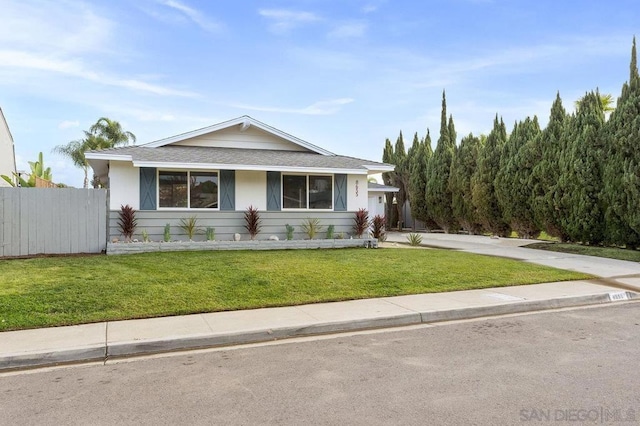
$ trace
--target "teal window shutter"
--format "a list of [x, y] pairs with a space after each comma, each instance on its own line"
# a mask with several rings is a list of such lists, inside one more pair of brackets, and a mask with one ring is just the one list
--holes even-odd
[[273, 171], [267, 171], [267, 211], [281, 211], [281, 173]]
[[157, 179], [156, 168], [141, 167], [140, 170], [140, 210], [157, 210]]
[[235, 170], [220, 170], [220, 185], [219, 189], [220, 195], [220, 210], [235, 210]]
[[347, 174], [335, 174], [334, 177], [334, 211], [347, 211]]

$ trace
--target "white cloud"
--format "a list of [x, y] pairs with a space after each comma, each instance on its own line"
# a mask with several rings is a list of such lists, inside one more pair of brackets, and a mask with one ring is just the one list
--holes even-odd
[[299, 12], [282, 9], [260, 9], [257, 13], [273, 22], [269, 26], [269, 30], [277, 34], [284, 34], [295, 28], [305, 24], [317, 22], [323, 20], [317, 15], [310, 12]]
[[95, 12], [82, 2], [67, 1], [49, 5], [38, 1], [34, 2], [23, 1], [19, 2], [3, 1], [2, 6], [2, 25], [0, 25], [0, 45], [11, 46], [15, 49], [25, 49], [43, 52], [75, 53], [105, 51], [112, 49], [111, 41], [114, 33], [114, 24], [108, 19], [101, 16], [100, 12]]
[[47, 57], [26, 52], [6, 50], [0, 50], [0, 68], [7, 67], [60, 73], [66, 75], [79, 78], [104, 85], [117, 87], [155, 94], [155, 95], [185, 97], [198, 97], [197, 93], [173, 89], [157, 85], [134, 79], [128, 79], [115, 76], [104, 73], [99, 73], [91, 70], [87, 67], [79, 60], [60, 59], [53, 57]]
[[201, 12], [183, 3], [176, 0], [163, 0], [159, 2], [165, 6], [175, 10], [179, 12], [205, 31], [215, 33], [220, 32], [225, 28], [222, 24], [212, 19], [207, 17]]
[[80, 124], [78, 120], [75, 121], [66, 120], [59, 123], [58, 128], [62, 130], [78, 127], [79, 127]]
[[236, 108], [267, 112], [287, 113], [305, 115], [329, 115], [337, 113], [343, 106], [354, 102], [354, 99], [350, 98], [341, 98], [337, 99], [316, 102], [308, 106], [301, 108], [286, 108], [280, 107], [260, 106], [244, 104], [233, 104], [232, 106]]
[[341, 39], [348, 38], [358, 38], [364, 36], [368, 26], [365, 22], [351, 22], [336, 26], [333, 30], [329, 32], [328, 36], [331, 38]]

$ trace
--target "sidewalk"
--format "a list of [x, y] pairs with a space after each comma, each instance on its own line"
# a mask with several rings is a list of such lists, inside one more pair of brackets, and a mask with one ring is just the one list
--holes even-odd
[[[453, 292], [414, 295], [297, 306], [111, 322], [0, 333], [0, 371], [74, 362], [105, 361], [111, 358], [208, 347], [232, 345], [320, 334], [437, 322], [568, 307], [609, 303], [640, 298], [640, 263], [523, 248], [534, 241], [462, 235], [422, 233], [422, 245], [511, 258], [533, 263], [588, 273], [602, 278], [597, 280], [550, 283]], [[390, 232], [386, 244], [406, 243], [406, 234]]]
[[569, 307], [610, 303], [634, 299], [639, 296], [637, 292], [626, 291], [588, 281], [574, 281], [454, 292], [413, 295], [286, 307], [111, 322], [0, 333], [0, 371], [75, 362], [106, 361], [110, 358], [180, 350], [260, 342], [295, 337], [386, 327], [400, 326]]

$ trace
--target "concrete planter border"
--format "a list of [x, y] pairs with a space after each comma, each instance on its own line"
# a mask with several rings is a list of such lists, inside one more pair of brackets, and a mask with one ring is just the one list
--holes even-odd
[[377, 248], [379, 242], [374, 237], [364, 239], [334, 239], [312, 240], [290, 240], [274, 241], [268, 240], [224, 241], [148, 242], [126, 243], [122, 242], [112, 243], [107, 243], [107, 255], [133, 254], [137, 253], [154, 252], [185, 251], [243, 250], [278, 250], [301, 249], [331, 249], [360, 247], [365, 248]]

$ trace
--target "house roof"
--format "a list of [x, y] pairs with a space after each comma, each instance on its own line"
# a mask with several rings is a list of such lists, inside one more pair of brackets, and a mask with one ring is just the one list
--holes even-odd
[[399, 188], [372, 182], [368, 182], [368, 191], [371, 192], [399, 192]]
[[371, 171], [392, 171], [394, 166], [352, 157], [335, 155], [324, 155], [308, 152], [255, 149], [246, 149], [213, 147], [167, 146], [153, 148], [146, 146], [129, 146], [100, 151], [92, 151], [86, 155], [89, 160], [102, 160], [129, 161], [138, 167], [212, 169], [257, 170], [282, 171], [305, 171], [314, 170], [320, 172], [337, 172], [359, 174], [366, 174]]
[[[394, 169], [393, 165], [351, 157], [337, 155], [267, 125], [247, 116], [238, 118], [194, 131], [138, 146], [128, 146], [96, 151], [87, 151], [85, 156], [95, 173], [102, 178], [108, 174], [109, 161], [132, 162], [134, 167], [152, 167], [170, 169], [219, 169], [330, 173], [363, 174], [390, 171]], [[238, 126], [238, 132], [242, 133], [252, 126], [291, 144], [289, 149], [266, 149], [258, 147], [244, 148], [241, 141], [233, 147], [212, 145], [206, 146], [186, 145], [184, 141], [225, 130], [233, 126]]]

